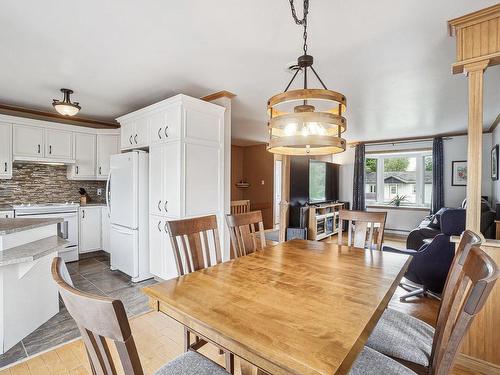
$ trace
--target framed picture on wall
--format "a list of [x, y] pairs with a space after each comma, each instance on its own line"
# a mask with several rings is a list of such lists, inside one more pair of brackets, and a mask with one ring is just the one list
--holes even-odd
[[466, 186], [467, 182], [467, 161], [452, 161], [452, 186]]
[[499, 178], [498, 168], [499, 166], [498, 162], [499, 152], [499, 145], [496, 145], [492, 148], [491, 153], [491, 179], [494, 180], [498, 180]]

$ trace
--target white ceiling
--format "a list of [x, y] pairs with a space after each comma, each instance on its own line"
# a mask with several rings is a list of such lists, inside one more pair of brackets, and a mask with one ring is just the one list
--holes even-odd
[[[302, 30], [292, 22], [288, 0], [216, 0], [164, 0], [66, 1], [62, 0], [26, 1], [0, 2], [0, 102], [15, 105], [51, 110], [51, 99], [60, 98], [59, 87], [75, 89], [74, 99], [82, 104], [81, 116], [108, 120], [180, 92], [199, 97], [224, 89], [237, 94], [233, 109], [233, 137], [241, 143], [266, 141], [266, 100], [283, 89], [291, 76], [283, 69], [300, 54]], [[433, 134], [467, 129], [467, 89], [465, 76], [450, 74], [450, 66], [454, 60], [455, 40], [447, 35], [446, 20], [495, 4], [498, 0], [343, 0], [311, 0], [309, 20], [309, 51], [315, 58], [315, 67], [329, 88], [344, 93], [348, 101], [348, 140], [364, 140]], [[500, 111], [500, 66], [487, 70], [484, 125], [489, 127]], [[300, 16], [302, 5], [299, 1], [297, 8]]]

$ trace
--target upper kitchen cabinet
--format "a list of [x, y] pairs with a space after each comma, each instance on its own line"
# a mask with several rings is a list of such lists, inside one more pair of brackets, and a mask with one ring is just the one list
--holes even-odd
[[175, 104], [168, 107], [168, 108], [159, 110], [151, 114], [149, 127], [150, 133], [150, 143], [152, 144], [171, 141], [180, 138], [180, 131], [182, 119], [182, 106], [180, 102]]
[[145, 117], [138, 117], [121, 123], [121, 149], [134, 149], [141, 148], [149, 146], [149, 140], [148, 125], [149, 119]]
[[45, 129], [46, 134], [45, 141], [45, 156], [46, 158], [64, 161], [73, 159], [73, 133], [69, 131], [63, 130], [49, 129]]
[[12, 125], [8, 123], [0, 123], [0, 179], [8, 179], [12, 178]]
[[41, 127], [35, 126], [20, 125], [14, 124], [13, 127], [13, 155], [15, 160], [35, 160], [44, 157], [44, 133], [45, 129]]
[[106, 180], [109, 173], [110, 169], [110, 155], [116, 154], [120, 152], [119, 147], [119, 136], [112, 134], [97, 134], [97, 163], [96, 167], [97, 179]]
[[75, 164], [68, 168], [68, 177], [72, 179], [82, 180], [95, 179], [96, 177], [96, 134], [74, 133]]

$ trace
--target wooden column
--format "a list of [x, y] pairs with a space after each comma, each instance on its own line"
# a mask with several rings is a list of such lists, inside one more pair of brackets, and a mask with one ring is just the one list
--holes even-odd
[[480, 233], [481, 202], [482, 144], [483, 120], [483, 74], [488, 65], [488, 61], [482, 61], [465, 65], [464, 70], [468, 76], [468, 146], [467, 169], [467, 184], [466, 195], [467, 201], [466, 224], [467, 229]]
[[282, 172], [281, 189], [280, 216], [279, 229], [279, 242], [284, 242], [286, 239], [286, 230], [288, 226], [289, 222], [289, 211], [290, 189], [290, 156], [284, 155], [282, 157], [282, 167], [281, 174]]

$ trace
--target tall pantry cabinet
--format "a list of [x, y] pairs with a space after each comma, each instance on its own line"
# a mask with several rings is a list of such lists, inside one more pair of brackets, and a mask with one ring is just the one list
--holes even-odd
[[[217, 105], [183, 95], [178, 95], [171, 98], [119, 118], [120, 124], [135, 124], [137, 130], [137, 124], [147, 124], [147, 130], [149, 149], [149, 220], [150, 252], [150, 272], [158, 278], [168, 279], [178, 276], [170, 240], [166, 228], [166, 221], [214, 214], [218, 216], [219, 230], [223, 230], [224, 200], [224, 108]], [[123, 148], [130, 148], [130, 144], [124, 144]]]

